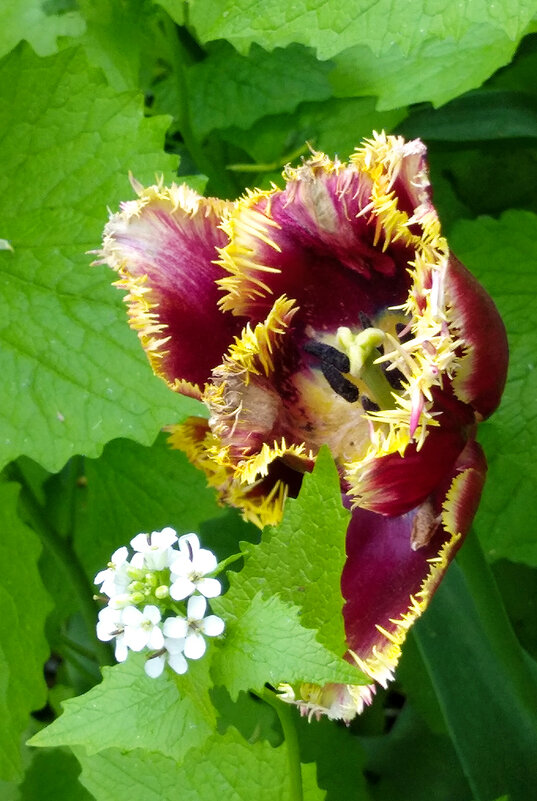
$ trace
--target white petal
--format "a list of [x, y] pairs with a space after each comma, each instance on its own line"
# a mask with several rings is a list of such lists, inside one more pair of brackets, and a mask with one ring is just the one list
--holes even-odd
[[157, 624], [161, 619], [161, 615], [160, 611], [158, 607], [154, 605], [146, 605], [143, 610], [143, 616], [146, 620], [150, 620], [153, 624]]
[[183, 674], [187, 672], [188, 666], [185, 658], [182, 653], [170, 653], [168, 657], [168, 661], [170, 666], [177, 674]]
[[162, 673], [164, 669], [165, 665], [166, 659], [165, 655], [160, 655], [150, 659], [145, 662], [144, 669], [146, 674], [151, 678], [158, 678]]
[[161, 550], [165, 550], [176, 542], [177, 538], [176, 532], [171, 527], [167, 527], [160, 531], [151, 532], [151, 547]]
[[191, 533], [184, 535], [179, 538], [179, 546], [181, 553], [184, 553], [187, 558], [191, 558], [191, 554], [195, 554], [200, 548], [200, 544], [198, 536], [194, 533]]
[[200, 624], [200, 627], [204, 634], [208, 636], [217, 636], [221, 634], [224, 630], [225, 626], [224, 621], [216, 615], [210, 615], [204, 619]]
[[193, 565], [190, 559], [183, 553], [180, 553], [174, 560], [170, 565], [170, 570], [172, 575], [183, 576], [188, 576], [193, 570]]
[[106, 581], [109, 577], [112, 571], [109, 569], [105, 569], [100, 571], [99, 571], [97, 575], [95, 577], [93, 583], [97, 585], [99, 585]]
[[221, 592], [221, 586], [220, 582], [216, 579], [210, 578], [204, 578], [196, 582], [196, 587], [199, 592], [203, 595], [208, 598], [213, 598], [218, 596]]
[[128, 653], [128, 649], [127, 645], [123, 641], [123, 637], [116, 639], [115, 653], [115, 657], [118, 662], [123, 662], [127, 659]]
[[185, 656], [191, 659], [198, 659], [202, 657], [206, 650], [206, 644], [202, 635], [197, 632], [192, 632], [187, 635], [184, 650]]
[[164, 646], [170, 654], [175, 654], [182, 653], [184, 649], [185, 637], [179, 638], [165, 637]]
[[192, 562], [196, 573], [203, 575], [213, 572], [217, 565], [217, 560], [214, 554], [210, 551], [206, 549], [201, 549], [196, 553], [194, 554]]
[[168, 637], [176, 639], [181, 639], [185, 638], [188, 630], [188, 624], [186, 619], [178, 616], [176, 617], [168, 618], [164, 621], [163, 628], [164, 634]]
[[131, 597], [130, 593], [124, 593], [122, 594], [108, 596], [110, 597], [109, 606], [113, 609], [117, 610], [121, 610], [128, 607], [131, 603]]
[[181, 576], [170, 585], [170, 595], [174, 600], [179, 601], [184, 599], [196, 591], [196, 587], [188, 578]]
[[164, 637], [162, 631], [158, 626], [154, 626], [150, 633], [147, 644], [151, 650], [159, 650], [163, 647], [164, 643]]
[[128, 554], [128, 550], [126, 546], [121, 546], [112, 554], [111, 561], [116, 567], [120, 567], [127, 560]]
[[187, 618], [190, 620], [201, 620], [205, 613], [207, 606], [207, 602], [204, 596], [193, 596], [188, 600], [187, 613]]
[[136, 627], [140, 626], [143, 623], [144, 617], [141, 611], [132, 605], [127, 605], [123, 610], [121, 614], [121, 621], [125, 626]]
[[108, 623], [103, 622], [99, 621], [96, 627], [96, 633], [99, 640], [104, 642], [109, 641], [116, 636], [111, 629]]
[[136, 551], [143, 553], [149, 549], [150, 545], [148, 539], [147, 534], [143, 533], [140, 533], [133, 538], [130, 542], [131, 547]]
[[136, 552], [133, 556], [130, 562], [131, 566], [139, 570], [143, 569], [144, 565], [144, 554], [140, 552]]
[[128, 648], [134, 651], [138, 652], [142, 650], [146, 647], [150, 634], [145, 628], [133, 627], [129, 627], [127, 626], [124, 631], [123, 637]]

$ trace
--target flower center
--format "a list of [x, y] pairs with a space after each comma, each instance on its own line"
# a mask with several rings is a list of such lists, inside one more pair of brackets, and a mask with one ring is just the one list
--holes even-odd
[[374, 409], [391, 409], [395, 407], [394, 388], [381, 365], [376, 362], [382, 354], [379, 348], [385, 341], [385, 333], [379, 328], [369, 327], [356, 333], [345, 327], [338, 327], [336, 335], [336, 347], [312, 339], [304, 346], [305, 350], [318, 358], [322, 374], [333, 391], [350, 403], [358, 402], [362, 390], [362, 404], [366, 411]]

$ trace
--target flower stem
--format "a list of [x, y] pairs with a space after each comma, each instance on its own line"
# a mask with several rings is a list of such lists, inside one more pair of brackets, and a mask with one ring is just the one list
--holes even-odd
[[107, 645], [96, 638], [95, 633], [97, 618], [97, 609], [90, 584], [81, 563], [68, 538], [60, 536], [56, 530], [50, 525], [46, 517], [45, 512], [26, 481], [18, 465], [13, 464], [10, 469], [10, 473], [13, 478], [21, 487], [20, 500], [28, 523], [41, 539], [43, 546], [51, 552], [65, 573], [66, 578], [78, 600], [80, 608], [90, 639], [95, 641], [96, 651], [95, 655], [100, 665], [108, 665], [113, 663], [110, 651]]
[[273, 707], [277, 714], [281, 724], [287, 749], [289, 771], [290, 789], [290, 797], [292, 801], [303, 801], [303, 792], [301, 768], [298, 739], [293, 717], [296, 711], [293, 707], [278, 699], [275, 693], [265, 687], [260, 697]]

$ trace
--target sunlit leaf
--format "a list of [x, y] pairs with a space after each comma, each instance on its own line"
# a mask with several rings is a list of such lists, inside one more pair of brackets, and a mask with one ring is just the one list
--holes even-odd
[[[177, 801], [179, 792], [181, 801], [214, 801], [215, 797], [238, 801], [294, 801], [291, 792], [285, 744], [276, 749], [265, 742], [250, 744], [231, 728], [225, 735], [214, 735], [202, 749], [192, 749], [187, 755], [183, 764], [179, 765], [171, 759], [158, 754], [140, 750], [126, 755], [114, 750], [106, 751], [94, 756], [86, 756], [80, 748], [74, 751], [82, 765], [82, 782], [98, 801]], [[305, 796], [309, 801], [322, 801], [324, 793], [316, 788], [314, 767], [307, 765], [302, 767]]]
[[190, 7], [190, 19], [202, 41], [225, 37], [244, 53], [253, 41], [269, 49], [275, 46], [283, 46], [293, 41], [317, 48], [320, 59], [327, 59], [351, 46], [361, 44], [368, 45], [375, 54], [384, 53], [395, 44], [399, 45], [404, 53], [413, 52], [428, 37], [461, 39], [475, 24], [487, 24], [514, 39], [520, 35], [535, 13], [534, 3], [529, 0], [499, 0], [493, 4], [481, 0], [470, 0], [465, 3], [431, 3], [424, 0], [407, 0], [403, 3], [394, 3], [390, 0], [381, 0], [375, 3], [364, 0], [351, 4], [333, 0], [301, 0], [295, 4], [282, 0], [237, 0], [230, 6], [228, 0], [197, 0]]
[[158, 679], [149, 679], [143, 670], [143, 657], [131, 654], [127, 662], [112, 668], [105, 668], [103, 682], [82, 696], [65, 701], [63, 715], [32, 738], [31, 744], [35, 746], [82, 745], [89, 755], [113, 747], [128, 751], [143, 749], [158, 752], [175, 760], [181, 760], [189, 749], [202, 744], [215, 728], [216, 717], [207, 692], [212, 683], [208, 677], [208, 665], [206, 661], [194, 664], [185, 676], [175, 677], [166, 672]]
[[88, 67], [81, 51], [69, 50], [41, 61], [23, 46], [4, 59], [0, 72], [4, 98], [0, 110], [3, 162], [0, 178], [0, 219], [15, 252], [0, 251], [2, 290], [2, 435], [0, 442], [0, 464], [23, 453], [55, 471], [75, 452], [96, 456], [107, 440], [124, 435], [145, 443], [151, 442], [162, 424], [177, 421], [185, 404], [152, 375], [135, 335], [128, 328], [119, 293], [110, 287], [112, 274], [103, 267], [90, 267], [86, 251], [99, 246], [108, 206], [115, 207], [119, 201], [133, 196], [126, 177], [130, 169], [143, 181], [154, 181], [155, 170], [172, 168], [176, 160], [161, 152], [166, 119], [143, 120], [141, 99], [129, 93], [118, 95], [107, 86], [101, 75]]

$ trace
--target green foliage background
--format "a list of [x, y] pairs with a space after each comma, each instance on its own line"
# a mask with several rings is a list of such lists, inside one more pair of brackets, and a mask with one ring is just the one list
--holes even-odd
[[[537, 385], [534, 301], [537, 290], [537, 2], [533, 0], [402, 1], [326, 0], [15, 0], [0, 8], [0, 467], [0, 617], [0, 796], [7, 801], [106, 801], [167, 799], [295, 799], [287, 765], [292, 746], [271, 706], [259, 699], [266, 680], [362, 681], [364, 677], [341, 660], [341, 599], [339, 585], [346, 523], [333, 466], [325, 453], [280, 527], [260, 534], [220, 506], [182, 454], [169, 452], [159, 430], [199, 409], [193, 401], [173, 395], [150, 371], [106, 267], [89, 265], [110, 209], [132, 196], [127, 173], [143, 182], [185, 180], [200, 191], [232, 199], [249, 186], [279, 182], [281, 167], [314, 147], [344, 158], [374, 129], [422, 137], [428, 146], [435, 200], [452, 248], [490, 291], [507, 324], [511, 353], [509, 380], [500, 410], [480, 430], [490, 469], [483, 500], [471, 537], [406, 647], [396, 682], [348, 729], [326, 721], [308, 724], [294, 716], [305, 798], [358, 801], [464, 801], [530, 801], [537, 785]], [[99, 671], [113, 660], [107, 647], [96, 642], [92, 579], [114, 550], [139, 532], [168, 526], [196, 531], [221, 560], [240, 551], [226, 594], [212, 606], [229, 621], [226, 648], [217, 645], [183, 677], [147, 680], [138, 659]], [[32, 733], [41, 750], [23, 746]]]

